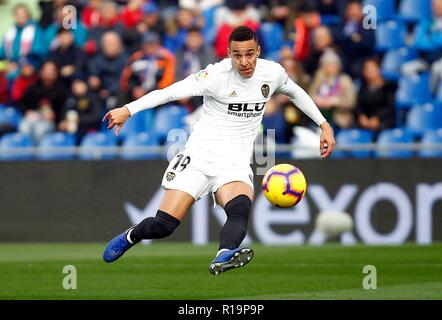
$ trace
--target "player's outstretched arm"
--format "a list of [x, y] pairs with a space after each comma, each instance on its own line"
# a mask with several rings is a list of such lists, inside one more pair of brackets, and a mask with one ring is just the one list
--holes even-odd
[[107, 128], [110, 129], [116, 127], [115, 133], [117, 136], [129, 117], [143, 110], [150, 109], [169, 102], [203, 94], [204, 92], [202, 88], [196, 84], [193, 76], [191, 76], [181, 81], [179, 81], [163, 89], [153, 91], [130, 103], [122, 107], [111, 110], [104, 116], [103, 121], [110, 121]]

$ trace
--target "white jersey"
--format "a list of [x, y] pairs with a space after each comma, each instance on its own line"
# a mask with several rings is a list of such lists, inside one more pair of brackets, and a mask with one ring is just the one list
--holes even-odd
[[262, 59], [258, 59], [252, 78], [244, 78], [235, 69], [230, 58], [208, 66], [204, 69], [162, 90], [155, 91], [127, 105], [129, 112], [133, 114], [141, 110], [154, 107], [167, 102], [191, 96], [204, 96], [201, 116], [195, 125], [186, 145], [186, 150], [191, 153], [193, 157], [197, 157], [209, 163], [218, 163], [244, 165], [250, 163], [254, 143], [264, 112], [266, 103], [275, 92], [280, 92], [288, 95], [296, 105], [319, 125], [326, 120], [308, 95], [290, 79], [282, 66], [277, 63]]

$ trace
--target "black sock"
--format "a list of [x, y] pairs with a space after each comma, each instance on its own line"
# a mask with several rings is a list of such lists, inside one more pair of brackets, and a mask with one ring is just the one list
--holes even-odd
[[219, 236], [220, 244], [219, 249], [233, 249], [239, 247], [246, 235], [247, 231], [248, 220], [251, 208], [252, 203], [249, 197], [243, 194], [236, 197], [231, 200], [225, 205], [224, 209], [227, 215], [227, 220], [220, 232], [220, 238]]
[[172, 234], [175, 229], [177, 228], [181, 221], [166, 212], [158, 210], [156, 216], [147, 218], [134, 227], [130, 234], [130, 239], [135, 243], [139, 242], [144, 239], [157, 239], [164, 238]]

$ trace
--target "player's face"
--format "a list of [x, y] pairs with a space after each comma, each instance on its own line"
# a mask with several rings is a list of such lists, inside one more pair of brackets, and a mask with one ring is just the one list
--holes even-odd
[[256, 41], [252, 39], [247, 41], [231, 41], [229, 48], [229, 56], [232, 60], [235, 68], [242, 77], [248, 78], [252, 77], [255, 69], [258, 57], [260, 53], [260, 46], [257, 45]]

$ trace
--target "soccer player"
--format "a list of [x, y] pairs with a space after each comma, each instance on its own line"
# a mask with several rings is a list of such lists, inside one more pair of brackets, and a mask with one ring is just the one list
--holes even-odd
[[193, 96], [204, 96], [201, 117], [195, 125], [183, 151], [172, 159], [163, 176], [162, 185], [165, 189], [165, 193], [155, 217], [149, 217], [112, 239], [108, 244], [103, 254], [103, 259], [107, 262], [112, 262], [118, 259], [129, 249], [143, 239], [159, 239], [171, 235], [183, 219], [191, 205], [210, 192], [217, 203], [223, 207], [227, 215], [227, 220], [219, 234], [219, 250], [215, 258], [209, 265], [209, 270], [214, 276], [228, 270], [246, 265], [254, 255], [253, 249], [240, 246], [246, 234], [254, 194], [253, 189], [253, 174], [250, 165], [254, 141], [264, 112], [265, 104], [276, 91], [288, 95], [293, 103], [321, 127], [320, 150], [321, 158], [326, 158], [332, 153], [335, 143], [333, 131], [315, 104], [305, 91], [292, 81], [280, 64], [259, 58], [260, 50], [255, 32], [248, 27], [240, 26], [231, 33], [229, 40], [229, 57], [163, 89], [154, 91], [122, 107], [109, 111], [104, 117], [103, 121], [108, 120], [108, 129], [116, 128], [117, 135], [129, 117], [140, 111], [173, 101]]

